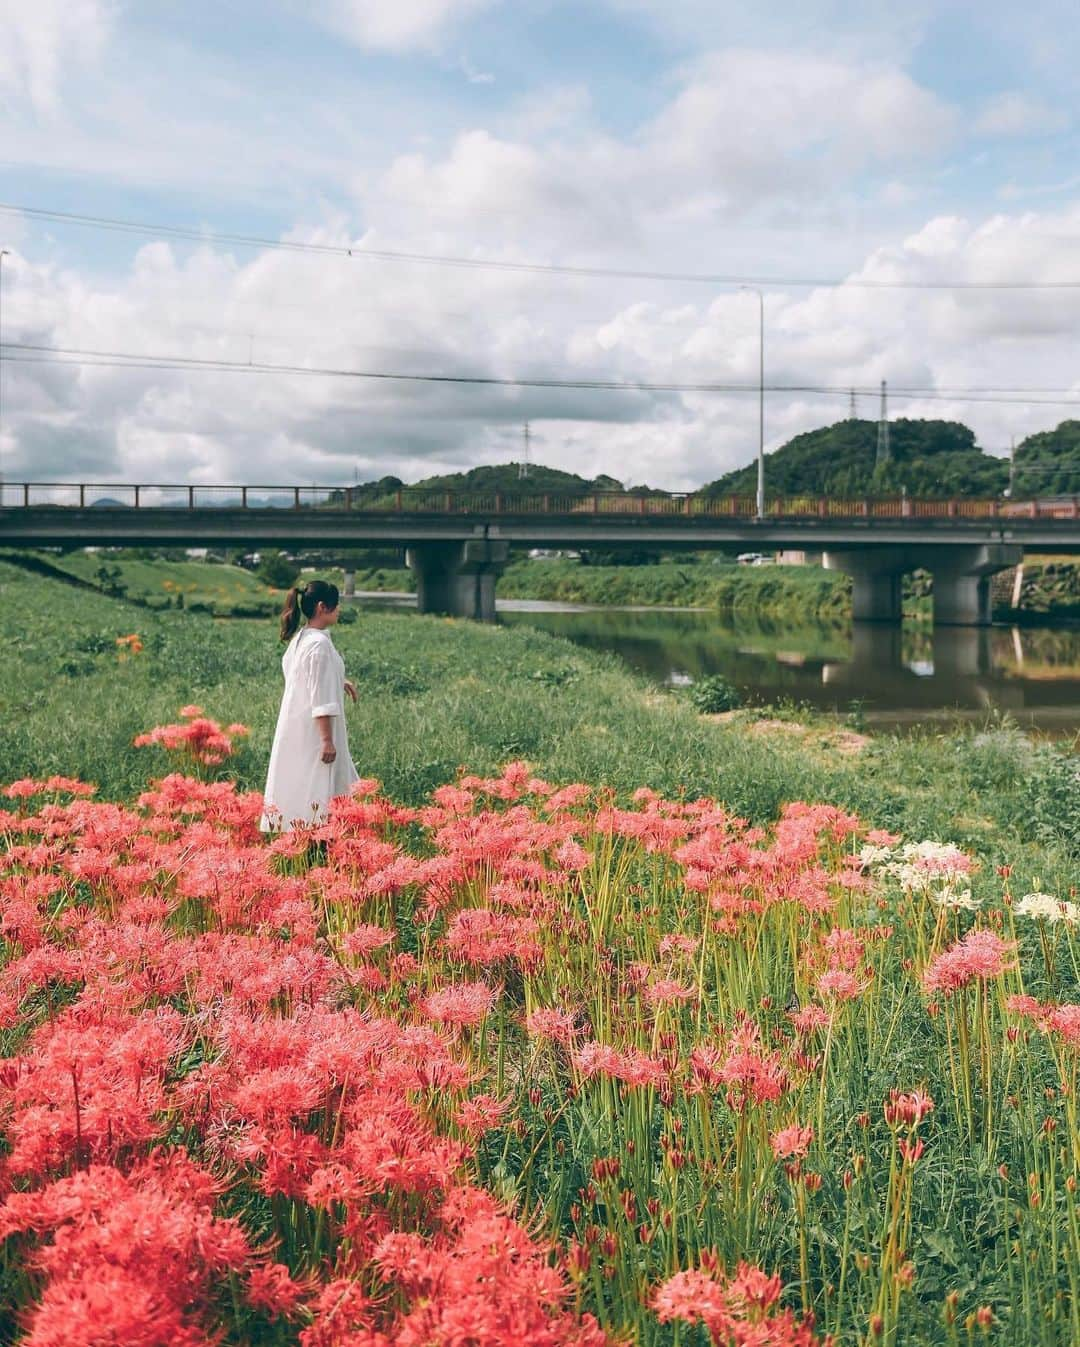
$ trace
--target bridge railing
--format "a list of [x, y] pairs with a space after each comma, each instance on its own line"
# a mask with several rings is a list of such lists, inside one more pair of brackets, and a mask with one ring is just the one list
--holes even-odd
[[[25, 508], [48, 507], [95, 509], [232, 509], [345, 510], [371, 514], [427, 514], [493, 516], [625, 516], [702, 519], [754, 519], [757, 501], [752, 496], [672, 493], [501, 491], [467, 491], [412, 487], [384, 490], [362, 487], [93, 483], [0, 482], [0, 506]], [[767, 497], [764, 516], [773, 521], [789, 520], [1016, 519], [1080, 519], [1080, 497], [1049, 497], [1025, 501], [1000, 499], [885, 497], [837, 498], [801, 495]]]
[[324, 508], [344, 504], [344, 489], [318, 486], [167, 485], [163, 484], [2, 482], [0, 486], [0, 504], [6, 507], [141, 508], [203, 509], [216, 508]]

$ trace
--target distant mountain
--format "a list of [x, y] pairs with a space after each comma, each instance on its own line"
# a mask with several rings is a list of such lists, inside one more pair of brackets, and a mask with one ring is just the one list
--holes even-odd
[[[973, 431], [957, 421], [898, 419], [889, 423], [890, 460], [876, 467], [878, 422], [850, 419], [798, 435], [765, 458], [766, 491], [771, 494], [852, 496], [866, 494], [897, 494], [905, 487], [910, 494], [924, 497], [995, 496], [1008, 484], [1008, 461], [985, 454], [977, 447]], [[757, 466], [755, 461], [702, 487], [705, 495], [755, 494]]]
[[1015, 448], [1016, 476], [1014, 494], [1021, 497], [1051, 494], [1080, 494], [1080, 420], [1065, 420], [1053, 430], [1035, 433], [1027, 437]]
[[614, 478], [603, 476], [592, 479], [586, 479], [576, 474], [538, 464], [529, 464], [527, 477], [519, 476], [519, 464], [512, 462], [507, 464], [479, 466], [462, 472], [431, 477], [413, 484], [420, 488], [486, 492], [547, 491], [573, 495], [586, 494], [591, 491], [623, 491], [623, 485]]

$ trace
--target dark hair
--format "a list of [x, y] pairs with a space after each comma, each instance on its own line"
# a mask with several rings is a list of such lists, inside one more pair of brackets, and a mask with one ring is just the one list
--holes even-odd
[[313, 616], [320, 601], [329, 610], [337, 609], [339, 602], [339, 591], [336, 585], [322, 580], [312, 580], [302, 587], [293, 587], [288, 592], [286, 602], [281, 614], [280, 638], [284, 642], [288, 642], [299, 627], [301, 614], [309, 619]]

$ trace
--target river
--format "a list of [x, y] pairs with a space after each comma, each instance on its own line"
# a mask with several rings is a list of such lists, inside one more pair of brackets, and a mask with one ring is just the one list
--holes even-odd
[[[1058, 736], [1080, 732], [1080, 628], [1062, 626], [966, 628], [856, 624], [844, 630], [809, 622], [799, 627], [735, 624], [712, 610], [595, 607], [527, 600], [498, 600], [499, 622], [539, 628], [594, 650], [612, 652], [658, 685], [685, 686], [707, 675], [720, 674], [750, 703], [776, 703], [784, 699], [855, 717], [868, 727], [899, 728], [929, 721], [984, 720], [991, 712], [1006, 712], [1021, 725]], [[412, 596], [359, 595], [362, 605], [412, 604]]]

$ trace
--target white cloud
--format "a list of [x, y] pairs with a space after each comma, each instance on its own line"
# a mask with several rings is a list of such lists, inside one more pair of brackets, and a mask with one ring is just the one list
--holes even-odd
[[321, 22], [361, 46], [392, 51], [401, 51], [428, 46], [448, 29], [498, 0], [317, 0], [308, 11]]
[[[488, 239], [494, 218], [504, 220], [499, 254], [512, 257], [594, 251], [608, 258], [618, 249], [681, 251], [694, 237], [743, 220], [804, 228], [867, 170], [874, 175], [938, 160], [954, 138], [955, 113], [899, 70], [786, 52], [747, 50], [716, 53], [684, 69], [668, 104], [633, 133], [619, 138], [590, 124], [591, 104], [580, 88], [555, 89], [549, 104], [530, 98], [509, 118], [503, 135], [481, 128], [458, 134], [444, 153], [417, 152], [398, 156], [372, 188], [370, 201], [392, 200], [442, 221], [451, 215], [458, 230]], [[900, 204], [896, 191], [881, 200], [886, 209]]]
[[868, 165], [877, 167], [940, 152], [950, 142], [956, 125], [953, 111], [898, 68], [812, 56], [802, 52], [748, 49], [722, 51], [699, 62], [690, 72], [685, 87], [647, 131], [647, 144], [665, 149], [672, 163], [698, 166], [717, 187], [729, 182], [749, 184], [787, 179], [793, 173], [815, 182], [839, 169], [847, 176]]
[[60, 89], [70, 69], [94, 64], [105, 45], [114, 15], [114, 5], [106, 0], [0, 0], [0, 88], [27, 99], [38, 114], [56, 113], [60, 102]]
[[[234, 360], [438, 373], [611, 375], [629, 380], [756, 384], [758, 355], [757, 311], [752, 295], [681, 292], [626, 282], [570, 283], [537, 276], [390, 266], [268, 252], [241, 263], [208, 247], [180, 256], [167, 244], [141, 248], [125, 276], [106, 284], [14, 255], [5, 271], [5, 338], [95, 349], [173, 352]], [[331, 378], [5, 364], [5, 470], [8, 475], [214, 480], [347, 481], [393, 471], [406, 478], [518, 454], [521, 423], [531, 420], [538, 459], [571, 469], [678, 488], [693, 486], [753, 457], [757, 400], [752, 396], [437, 386]], [[766, 426], [768, 444], [847, 414], [847, 387], [873, 388], [884, 377], [894, 390], [892, 413], [964, 419], [991, 449], [1070, 414], [1065, 407], [901, 398], [901, 386], [1077, 387], [1072, 358], [1080, 328], [1071, 293], [892, 291], [849, 289], [767, 294], [766, 369], [769, 382], [825, 384], [841, 389], [839, 396], [769, 394]], [[859, 279], [1066, 277], [1080, 244], [1079, 207], [1056, 214], [999, 215], [973, 222], [955, 216], [934, 218], [913, 234], [867, 256]], [[302, 234], [314, 242], [345, 241], [347, 234], [331, 227]]]
[[977, 133], [990, 138], [1037, 136], [1061, 131], [1069, 125], [1069, 117], [1060, 109], [1056, 109], [1041, 101], [1033, 99], [1021, 92], [1011, 91], [996, 95], [984, 103], [975, 121], [974, 128]]

